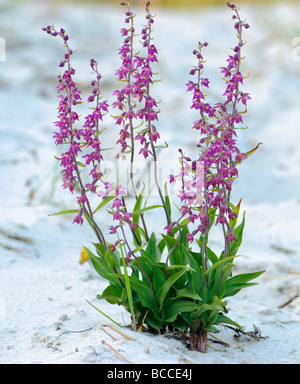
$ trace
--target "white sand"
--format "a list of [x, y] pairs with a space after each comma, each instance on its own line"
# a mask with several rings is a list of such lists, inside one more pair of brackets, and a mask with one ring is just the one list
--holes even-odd
[[[252, 27], [247, 32], [246, 69], [251, 75], [244, 84], [252, 98], [247, 119], [248, 131], [242, 133], [241, 144], [250, 149], [260, 142], [264, 143], [257, 153], [240, 168], [240, 177], [235, 190], [236, 198], [243, 197], [243, 207], [246, 211], [246, 224], [240, 258], [236, 262], [236, 273], [265, 269], [266, 273], [258, 279], [259, 285], [243, 291], [228, 300], [229, 316], [245, 327], [245, 333], [258, 328], [263, 338], [259, 340], [246, 335], [235, 338], [235, 332], [222, 326], [216, 337], [228, 345], [214, 343], [210, 335], [206, 355], [190, 351], [179, 341], [161, 336], [134, 333], [128, 329], [121, 330], [129, 339], [110, 327], [112, 323], [88, 304], [88, 300], [119, 323], [128, 326], [130, 316], [122, 309], [95, 298], [106, 286], [106, 282], [98, 276], [89, 263], [79, 264], [81, 247], [95, 240], [88, 228], [72, 225], [70, 217], [51, 217], [47, 215], [74, 205], [67, 193], [59, 190], [60, 181], [55, 181], [55, 163], [53, 157], [56, 153], [52, 139], [52, 123], [56, 118], [55, 82], [57, 63], [62, 54], [60, 42], [40, 32], [41, 27], [52, 23], [69, 31], [73, 48], [79, 49], [76, 59], [79, 81], [86, 85], [89, 80], [88, 62], [91, 57], [99, 58], [106, 76], [105, 90], [110, 93], [112, 84], [109, 80], [119, 63], [116, 51], [120, 45], [119, 32], [123, 18], [121, 10], [104, 6], [97, 12], [90, 7], [76, 7], [70, 14], [67, 7], [52, 6], [47, 2], [29, 2], [22, 5], [2, 1], [0, 5], [1, 34], [5, 38], [7, 62], [0, 62], [0, 176], [0, 363], [82, 363], [121, 364], [127, 362], [149, 364], [154, 363], [175, 364], [198, 363], [280, 363], [300, 363], [300, 278], [300, 211], [299, 88], [300, 64], [292, 56], [292, 40], [300, 31], [300, 27], [295, 6], [242, 8], [242, 13]], [[157, 44], [160, 48], [160, 70], [163, 81], [156, 92], [165, 92], [160, 121], [160, 130], [171, 146], [166, 156], [176, 161], [178, 144], [191, 148], [194, 136], [190, 133], [194, 115], [189, 111], [190, 97], [185, 91], [189, 68], [193, 63], [191, 52], [199, 40], [208, 41], [208, 74], [216, 74], [216, 68], [223, 64], [232, 41], [231, 13], [224, 7], [213, 13], [210, 9], [179, 16], [174, 12], [157, 10]], [[218, 238], [213, 238], [212, 246], [218, 247]], [[218, 93], [222, 83], [215, 81]], [[98, 215], [101, 223], [108, 218]]]

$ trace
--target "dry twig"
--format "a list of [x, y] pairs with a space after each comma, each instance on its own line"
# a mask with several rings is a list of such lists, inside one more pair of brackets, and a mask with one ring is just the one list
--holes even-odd
[[125, 361], [130, 364], [132, 364], [132, 362], [131, 362], [123, 356], [117, 351], [109, 344], [103, 340], [102, 339], [102, 344], [106, 345], [107, 346], [118, 356]]

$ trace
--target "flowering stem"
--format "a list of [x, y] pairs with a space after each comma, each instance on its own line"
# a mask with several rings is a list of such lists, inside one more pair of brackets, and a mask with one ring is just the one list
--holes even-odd
[[[241, 48], [243, 45], [242, 36], [242, 32], [243, 24], [240, 18], [237, 7], [227, 2], [227, 4], [230, 8], [234, 10], [235, 14], [233, 18], [238, 20], [235, 25], [237, 32], [238, 41], [239, 41], [237, 48], [235, 49], [236, 55], [235, 62], [236, 60], [236, 65], [235, 69], [237, 74], [241, 73], [240, 72], [241, 56]], [[236, 108], [238, 100], [238, 97], [240, 93], [239, 88], [240, 81], [237, 81], [235, 87], [233, 95], [232, 106], [231, 118], [230, 123], [230, 128], [233, 132], [234, 128], [234, 116], [236, 112]], [[230, 240], [228, 239], [225, 227], [225, 223], [222, 223], [222, 227], [225, 244], [224, 249], [224, 258], [228, 257], [230, 250]], [[230, 201], [230, 197], [231, 189], [227, 190], [224, 178], [222, 183], [224, 194], [223, 200], [226, 204], [228, 208]], [[225, 272], [223, 271], [221, 276], [220, 281], [218, 286], [217, 295], [219, 295], [224, 278]], [[224, 146], [224, 128], [223, 128], [221, 137], [222, 141], [222, 145]], [[223, 161], [223, 150], [221, 153], [221, 165]], [[224, 106], [230, 102], [229, 98], [224, 104]], [[227, 230], [229, 230], [229, 225], [226, 221]], [[230, 167], [232, 167], [232, 159], [230, 159]], [[223, 264], [226, 265], [227, 263]]]
[[[88, 199], [86, 198], [85, 202], [82, 203], [83, 209], [85, 213], [91, 221], [94, 231], [100, 243], [104, 245], [106, 251], [107, 249], [106, 244], [104, 236], [102, 232], [96, 223], [94, 219], [92, 210]], [[69, 111], [69, 116], [70, 138], [70, 147], [72, 148], [74, 136], [72, 110], [73, 101], [71, 91], [66, 88], [66, 92], [68, 93]], [[70, 152], [73, 158], [73, 162], [75, 169], [76, 175], [80, 185], [81, 189], [81, 194], [86, 197], [85, 189], [81, 178], [80, 173], [76, 159], [76, 155], [71, 148]], [[70, 60], [70, 53], [67, 56], [67, 62], [68, 70], [71, 76], [72, 72], [72, 68]], [[68, 44], [67, 39], [63, 39], [68, 53], [70, 52], [70, 48]]]
[[[130, 178], [135, 198], [137, 200], [138, 198], [133, 178], [134, 170], [135, 147], [134, 137], [134, 133], [133, 120], [129, 119], [130, 128], [131, 146], [130, 172]], [[133, 47], [134, 33], [133, 16], [130, 10], [128, 5], [127, 4], [128, 11], [130, 14], [131, 25], [130, 42], [130, 62], [132, 66], [133, 60]], [[147, 242], [149, 241], [149, 237], [143, 213], [140, 213], [140, 218], [141, 218], [145, 234], [145, 237]], [[131, 104], [131, 93], [129, 92], [127, 100], [128, 104], [129, 111], [133, 110], [133, 108]], [[128, 72], [127, 84], [130, 85], [131, 81], [131, 79], [132, 67]]]
[[[161, 189], [159, 184], [158, 177], [157, 157], [156, 152], [155, 146], [153, 140], [152, 134], [152, 130], [151, 126], [152, 126], [150, 118], [147, 121], [147, 123], [149, 131], [150, 142], [154, 161], [154, 175], [156, 187], [158, 191], [163, 207], [166, 217], [168, 226], [169, 224], [170, 226], [171, 222], [171, 221]], [[150, 2], [147, 2], [146, 7], [147, 14], [148, 18], [148, 31], [149, 29], [148, 43], [147, 47], [148, 53], [150, 53], [151, 33], [152, 29], [151, 24], [151, 15], [149, 11]], [[147, 88], [146, 92], [147, 98], [150, 97], [150, 82], [147, 83]], [[147, 107], [148, 111], [151, 108]]]
[[149, 286], [151, 290], [155, 301], [158, 307], [159, 308], [160, 308], [159, 303], [157, 299], [153, 285], [150, 278], [147, 274], [145, 270], [141, 264], [139, 260], [135, 255], [132, 250], [127, 240], [125, 232], [122, 224], [120, 222], [120, 227], [123, 235], [124, 241], [127, 247], [129, 252], [133, 257], [139, 266], [140, 269], [146, 278], [148, 282]]

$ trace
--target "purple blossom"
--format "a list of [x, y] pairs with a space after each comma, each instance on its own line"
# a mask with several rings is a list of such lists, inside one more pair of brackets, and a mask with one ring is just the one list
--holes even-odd
[[117, 232], [117, 230], [118, 226], [110, 226], [109, 228], [108, 226], [109, 232], [110, 230], [109, 234], [116, 234]]
[[117, 198], [116, 198], [113, 203], [112, 206], [112, 208], [118, 208], [123, 207], [123, 204], [121, 200]]
[[[234, 49], [234, 54], [229, 55], [226, 66], [220, 69], [225, 81], [225, 102], [212, 105], [206, 101], [202, 88], [209, 88], [210, 82], [204, 75], [204, 62], [202, 50], [208, 45], [199, 43], [199, 49], [192, 52], [198, 60], [198, 65], [189, 72], [191, 76], [197, 75], [197, 79], [187, 81], [187, 91], [193, 93], [191, 108], [197, 110], [200, 115], [198, 120], [194, 122], [193, 128], [200, 132], [202, 136], [199, 141], [199, 162], [203, 163], [204, 181], [204, 194], [200, 204], [202, 209], [200, 215], [190, 210], [191, 205], [197, 201], [197, 194], [193, 193], [192, 186], [196, 185], [195, 174], [192, 174], [194, 161], [191, 168], [186, 160], [181, 152], [181, 171], [178, 176], [170, 178], [170, 183], [178, 179], [182, 181], [182, 188], [179, 195], [183, 204], [181, 210], [183, 215], [188, 215], [190, 223], [195, 224], [199, 220], [201, 221], [195, 231], [187, 235], [187, 240], [192, 243], [196, 234], [199, 230], [204, 237], [207, 233], [210, 221], [208, 212], [212, 209], [216, 209], [216, 225], [221, 225], [227, 233], [225, 241], [230, 242], [234, 240], [234, 235], [230, 229], [229, 222], [234, 214], [228, 202], [234, 179], [238, 177], [238, 171], [236, 167], [246, 156], [237, 148], [236, 139], [235, 124], [244, 123], [241, 114], [238, 110], [239, 103], [245, 106], [250, 98], [249, 94], [240, 91], [240, 87], [243, 83], [244, 78], [240, 71], [241, 49], [243, 45], [242, 34], [242, 29], [250, 27], [240, 20], [237, 8], [228, 3], [230, 8], [234, 10], [234, 17], [237, 22], [235, 26], [237, 33], [238, 43]], [[165, 228], [170, 231], [169, 227]]]
[[[63, 73], [58, 75], [58, 84], [57, 88], [59, 101], [58, 115], [58, 119], [54, 124], [60, 130], [55, 132], [53, 137], [56, 145], [68, 144], [68, 150], [61, 154], [60, 161], [63, 177], [63, 188], [68, 189], [73, 193], [77, 184], [81, 187], [81, 194], [77, 199], [81, 209], [72, 222], [82, 224], [83, 220], [82, 214], [84, 208], [90, 215], [90, 219], [92, 219], [92, 213], [89, 206], [89, 201], [86, 194], [86, 190], [92, 193], [96, 193], [97, 189], [96, 183], [101, 176], [98, 166], [103, 158], [101, 151], [101, 143], [99, 139], [99, 123], [103, 118], [103, 113], [108, 112], [108, 105], [107, 101], [101, 101], [100, 84], [101, 75], [98, 71], [98, 64], [93, 58], [89, 63], [94, 72], [96, 79], [90, 83], [93, 87], [92, 94], [88, 99], [89, 103], [96, 101], [96, 106], [93, 112], [85, 117], [85, 122], [81, 128], [75, 127], [75, 123], [79, 123], [80, 118], [78, 114], [74, 109], [77, 104], [81, 103], [81, 92], [77, 89], [77, 85], [73, 79], [75, 72], [71, 65], [70, 58], [73, 52], [69, 47], [68, 42], [69, 38], [64, 30], [56, 31], [54, 27], [49, 26], [42, 29], [54, 37], [59, 36], [63, 39], [66, 52], [59, 68], [66, 68]], [[86, 166], [93, 165], [89, 174], [92, 180], [84, 186], [79, 169], [79, 160], [78, 158], [81, 154]], [[88, 153], [82, 154], [84, 148], [91, 149]], [[101, 236], [99, 231], [99, 239], [102, 240]]]
[[[153, 84], [153, 75], [152, 64], [157, 61], [158, 50], [153, 43], [152, 32], [152, 26], [154, 19], [149, 10], [149, 3], [146, 4], [146, 17], [147, 23], [142, 30], [142, 44], [144, 49], [140, 50], [135, 54], [135, 47], [133, 46], [134, 36], [133, 20], [134, 16], [130, 10], [128, 4], [124, 3], [126, 7], [126, 23], [130, 24], [132, 28], [121, 29], [121, 34], [127, 36], [128, 40], [123, 45], [119, 51], [121, 62], [120, 70], [116, 71], [117, 79], [124, 82], [123, 88], [113, 93], [117, 98], [112, 107], [121, 110], [123, 114], [115, 117], [115, 124], [120, 126], [128, 124], [129, 128], [126, 133], [121, 128], [117, 142], [121, 147], [121, 152], [116, 156], [118, 157], [126, 151], [131, 153], [131, 160], [133, 160], [132, 148], [134, 144], [132, 140], [138, 140], [142, 147], [137, 153], [145, 158], [156, 155], [154, 145], [160, 138], [159, 134], [152, 124], [154, 121], [158, 121], [158, 114], [157, 103], [150, 93], [150, 85]], [[143, 133], [134, 134], [134, 119], [140, 120], [139, 124], [145, 124], [148, 129], [144, 129]]]

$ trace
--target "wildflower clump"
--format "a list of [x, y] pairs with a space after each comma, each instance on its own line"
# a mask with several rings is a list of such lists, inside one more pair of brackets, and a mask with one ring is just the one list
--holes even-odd
[[[74, 223], [82, 224], [86, 218], [96, 236], [95, 251], [86, 248], [86, 252], [100, 276], [108, 281], [108, 285], [99, 298], [126, 308], [131, 315], [132, 329], [160, 333], [176, 330], [189, 337], [191, 349], [205, 352], [208, 332], [217, 332], [219, 324], [228, 324], [240, 328], [241, 326], [227, 316], [227, 298], [236, 294], [243, 288], [253, 285], [252, 280], [260, 276], [262, 271], [233, 275], [233, 262], [241, 245], [245, 221], [245, 213], [239, 222], [241, 199], [235, 204], [231, 198], [234, 181], [238, 178], [238, 167], [257, 147], [245, 153], [241, 152], [237, 143], [237, 130], [243, 123], [243, 116], [247, 111], [248, 93], [241, 90], [244, 80], [241, 70], [243, 39], [243, 31], [250, 26], [240, 18], [239, 11], [235, 5], [226, 3], [232, 11], [237, 42], [221, 71], [225, 84], [224, 100], [213, 105], [207, 101], [207, 93], [210, 87], [210, 80], [205, 77], [203, 52], [208, 43], [199, 43], [193, 54], [197, 61], [190, 71], [191, 80], [186, 83], [187, 89], [192, 95], [191, 108], [200, 114], [192, 128], [199, 132], [199, 140], [195, 144], [199, 151], [198, 158], [192, 159], [179, 148], [179, 175], [170, 175], [169, 184], [180, 183], [179, 194], [181, 205], [176, 207], [169, 195], [167, 181], [162, 186], [158, 179], [159, 164], [157, 156], [157, 149], [161, 136], [158, 130], [158, 117], [160, 110], [152, 92], [155, 74], [153, 67], [158, 61], [158, 51], [154, 43], [153, 29], [155, 18], [150, 11], [150, 2], [147, 0], [145, 22], [140, 31], [136, 31], [134, 20], [135, 16], [126, 2], [121, 3], [125, 10], [125, 24], [120, 31], [123, 43], [119, 51], [121, 65], [115, 74], [121, 86], [113, 92], [114, 101], [111, 106], [103, 98], [101, 91], [101, 75], [96, 61], [92, 58], [90, 65], [94, 75], [91, 94], [87, 100], [92, 110], [81, 123], [76, 107], [83, 101], [74, 79], [75, 72], [71, 64], [71, 57], [74, 53], [69, 46], [69, 37], [63, 29], [58, 31], [52, 25], [42, 29], [49, 34], [62, 38], [66, 52], [59, 66], [65, 71], [58, 76], [58, 87], [59, 106], [54, 139], [56, 145], [66, 147], [59, 160], [62, 168], [63, 187], [77, 196], [77, 208], [67, 212], [74, 214]], [[126, 185], [106, 178], [101, 170], [105, 159], [101, 136], [104, 129], [104, 116], [110, 113], [118, 132], [114, 148], [116, 161], [129, 160], [128, 174], [130, 179]], [[157, 192], [159, 204], [149, 205], [143, 189], [138, 193], [134, 179], [136, 160], [153, 161], [152, 173], [153, 185]], [[209, 233], [213, 226], [219, 227], [223, 243], [223, 251], [218, 256], [209, 246]], [[112, 220], [106, 229], [99, 226], [95, 218], [98, 211], [109, 206]], [[157, 230], [151, 233], [147, 224], [147, 211], [153, 211], [158, 215]], [[91, 202], [91, 195], [100, 201], [94, 208]], [[88, 182], [84, 181], [83, 173], [87, 173]], [[114, 241], [108, 241], [113, 235]]]

